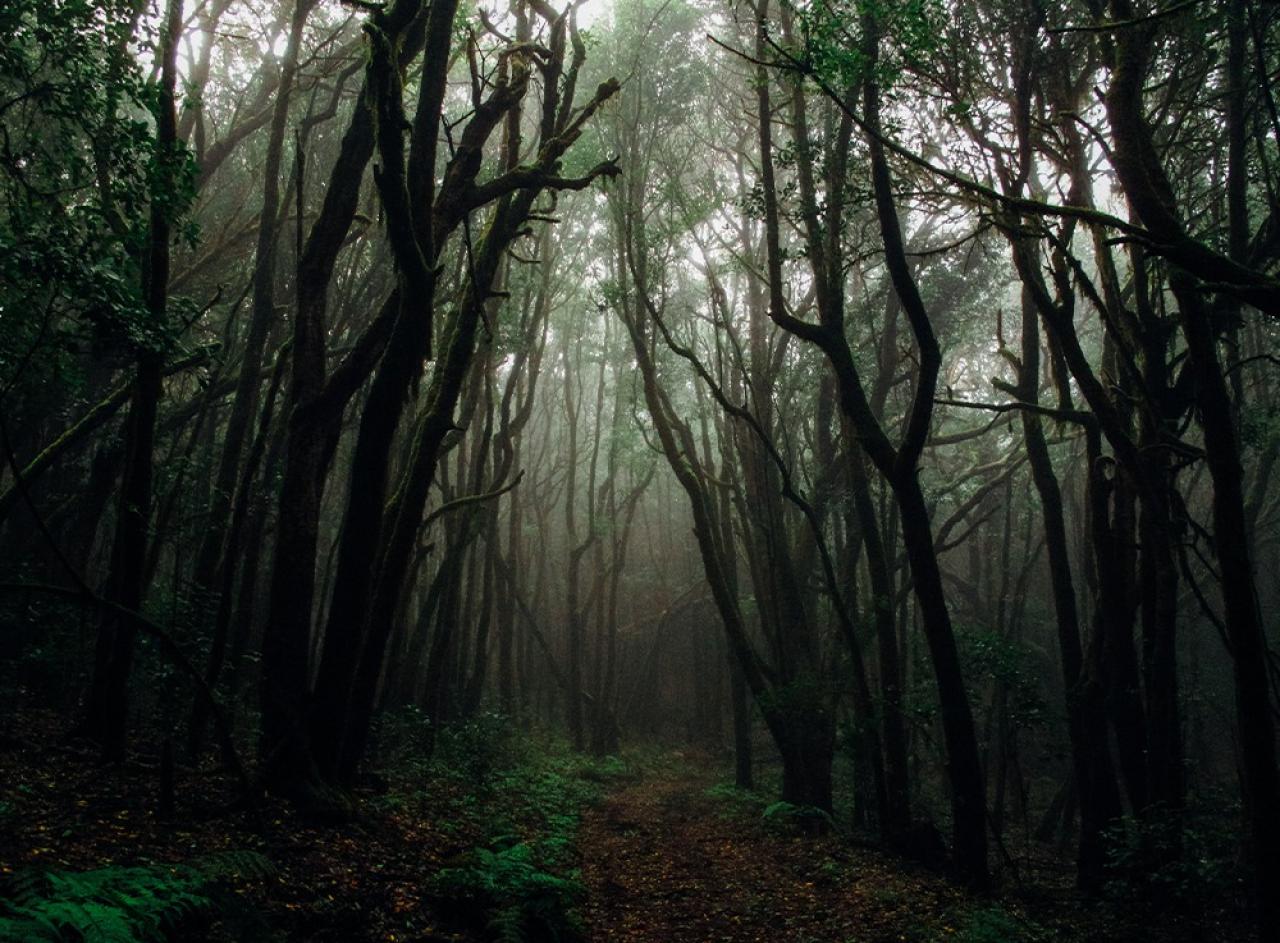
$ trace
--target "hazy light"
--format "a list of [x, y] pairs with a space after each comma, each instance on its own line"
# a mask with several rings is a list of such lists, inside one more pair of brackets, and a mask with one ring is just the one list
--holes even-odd
[[612, 13], [614, 0], [586, 0], [577, 8], [577, 21], [580, 28], [586, 29], [598, 24], [607, 23]]

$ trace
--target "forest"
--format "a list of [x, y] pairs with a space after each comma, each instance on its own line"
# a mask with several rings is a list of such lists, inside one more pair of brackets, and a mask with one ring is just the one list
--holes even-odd
[[0, 7], [0, 941], [712, 941], [1037, 943], [1280, 940], [1280, 487], [1271, 487], [1280, 439], [1280, 5], [1264, 0], [6, 0]]

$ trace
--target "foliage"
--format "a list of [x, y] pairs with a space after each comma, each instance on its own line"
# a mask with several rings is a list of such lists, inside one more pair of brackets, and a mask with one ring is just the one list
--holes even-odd
[[20, 378], [33, 385], [41, 379], [74, 380], [74, 352], [88, 341], [98, 349], [158, 348], [168, 343], [166, 324], [153, 323], [142, 300], [140, 271], [152, 206], [174, 221], [184, 214], [194, 195], [195, 163], [184, 145], [169, 152], [158, 145], [152, 112], [158, 103], [158, 86], [144, 71], [136, 53], [150, 45], [129, 2], [90, 3], [79, 0], [4, 3], [0, 18], [0, 114], [6, 132], [0, 156], [0, 311], [7, 328], [0, 337], [0, 376], [9, 384]]
[[601, 794], [601, 784], [626, 775], [619, 771], [617, 757], [598, 760], [554, 754], [549, 757], [533, 758], [498, 774], [487, 787], [494, 807], [486, 817], [489, 835], [498, 836], [497, 841], [509, 841], [512, 835], [531, 836], [546, 862], [566, 866], [572, 859], [581, 809], [597, 801]]
[[416, 766], [424, 763], [431, 752], [434, 733], [430, 719], [423, 710], [412, 704], [385, 711], [377, 719], [376, 737], [379, 753], [394, 763], [403, 766], [412, 765]]
[[35, 943], [39, 941], [82, 941], [86, 943], [129, 943], [178, 939], [183, 928], [198, 919], [215, 916], [234, 909], [236, 898], [225, 893], [225, 882], [232, 878], [263, 879], [274, 872], [268, 860], [253, 852], [238, 851], [207, 857], [188, 864], [129, 867], [113, 866], [85, 872], [24, 870], [12, 876], [0, 907], [0, 940], [4, 943]]
[[775, 685], [764, 695], [759, 698], [760, 710], [774, 713], [782, 717], [801, 721], [824, 715], [829, 709], [830, 689], [833, 682], [825, 681], [811, 674], [802, 674], [785, 683]]
[[1251, 403], [1241, 407], [1241, 435], [1242, 443], [1247, 449], [1261, 451], [1275, 447], [1280, 440], [1280, 411], [1264, 403]]
[[888, 41], [876, 67], [875, 80], [882, 86], [891, 86], [907, 67], [920, 61], [931, 51], [937, 48], [943, 14], [942, 5], [936, 0], [823, 0], [816, 2], [797, 0], [793, 5], [800, 29], [800, 48], [792, 53], [803, 58], [808, 66], [838, 89], [858, 87], [864, 79], [867, 65], [861, 46], [863, 39], [860, 27], [866, 17], [874, 17], [881, 35]]
[[445, 726], [438, 732], [433, 759], [437, 768], [478, 783], [487, 782], [497, 772], [515, 765], [519, 759], [519, 749], [510, 719], [497, 712], [487, 711]]
[[584, 765], [581, 774], [583, 778], [594, 782], [605, 783], [626, 778], [630, 775], [630, 770], [626, 761], [618, 755], [612, 754], [602, 757], [594, 758]]
[[995, 904], [970, 911], [952, 938], [959, 943], [1029, 943], [1046, 938], [1044, 931], [1034, 924], [1017, 919], [1001, 906]]
[[755, 791], [742, 788], [730, 782], [720, 782], [707, 789], [705, 795], [709, 798], [715, 800], [722, 810], [722, 816], [728, 818], [749, 817], [758, 818], [763, 815], [767, 802]]
[[[40, 600], [14, 594], [0, 600], [0, 690], [32, 692], [46, 704], [59, 704], [79, 693], [79, 677], [66, 671], [66, 665], [72, 663], [77, 654], [77, 634], [73, 631], [51, 632], [49, 626], [82, 627], [85, 621], [85, 608], [57, 600]], [[19, 564], [8, 571], [10, 579], [26, 578], [30, 569]]]
[[1049, 717], [1049, 710], [1041, 691], [1040, 679], [1045, 673], [1033, 663], [1034, 652], [1024, 644], [988, 629], [970, 629], [957, 632], [962, 657], [967, 668], [967, 676], [973, 678], [992, 678], [1005, 686], [1009, 693], [1008, 707], [1011, 719], [1016, 726], [1026, 728], [1044, 727]]
[[1218, 899], [1242, 889], [1246, 879], [1239, 866], [1238, 805], [1224, 798], [1218, 803], [1201, 803], [1191, 806], [1183, 816], [1179, 828], [1172, 816], [1127, 817], [1107, 831], [1108, 863], [1114, 878], [1107, 885], [1108, 895], [1118, 900], [1131, 900], [1136, 887], [1156, 899], [1186, 902]]
[[574, 754], [561, 741], [534, 742], [504, 715], [486, 711], [431, 731], [427, 717], [410, 709], [383, 723], [383, 737], [395, 744], [399, 766], [411, 769], [415, 786], [403, 804], [428, 808], [439, 829], [473, 846], [434, 876], [426, 890], [446, 915], [497, 940], [576, 940], [579, 932], [575, 908], [584, 891], [576, 867], [576, 843], [581, 810], [599, 799], [603, 786], [632, 776], [631, 764], [616, 755], [595, 759]]
[[432, 883], [432, 892], [453, 910], [462, 915], [486, 915], [486, 927], [494, 939], [509, 943], [531, 940], [568, 941], [579, 938], [578, 925], [572, 908], [584, 891], [575, 871], [564, 877], [551, 873], [540, 864], [535, 847], [524, 841], [503, 848], [476, 850], [467, 854], [454, 866], [440, 871]]
[[431, 806], [434, 818], [454, 832], [481, 832], [489, 841], [521, 831], [542, 836], [546, 842], [571, 843], [578, 819], [578, 810], [599, 798], [601, 786], [633, 775], [631, 763], [616, 756], [595, 758], [573, 754], [562, 741], [534, 742], [502, 713], [488, 711], [432, 729], [429, 718], [415, 708], [406, 708], [384, 719], [381, 731], [394, 767], [409, 772], [411, 782], [406, 801]]
[[762, 813], [762, 817], [765, 822], [789, 827], [797, 827], [805, 831], [812, 831], [815, 827], [823, 831], [835, 828], [835, 822], [831, 814], [820, 808], [808, 805], [800, 805], [785, 801], [777, 801], [766, 806]]

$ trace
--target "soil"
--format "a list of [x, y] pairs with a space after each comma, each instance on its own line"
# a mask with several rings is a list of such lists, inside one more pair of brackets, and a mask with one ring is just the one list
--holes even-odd
[[773, 824], [726, 808], [725, 800], [707, 793], [715, 780], [703, 774], [690, 779], [687, 771], [631, 784], [585, 814], [579, 840], [588, 899], [583, 909], [589, 940], [720, 943], [755, 941], [860, 941], [941, 939], [954, 930], [945, 918], [963, 902], [962, 896], [937, 876], [903, 867], [903, 863], [833, 837], [802, 837], [787, 823]]

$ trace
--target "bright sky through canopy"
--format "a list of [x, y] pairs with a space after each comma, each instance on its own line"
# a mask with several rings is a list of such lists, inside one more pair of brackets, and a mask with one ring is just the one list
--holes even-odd
[[613, 6], [614, 0], [588, 0], [578, 7], [577, 16], [579, 28], [590, 28], [599, 23], [607, 22]]

